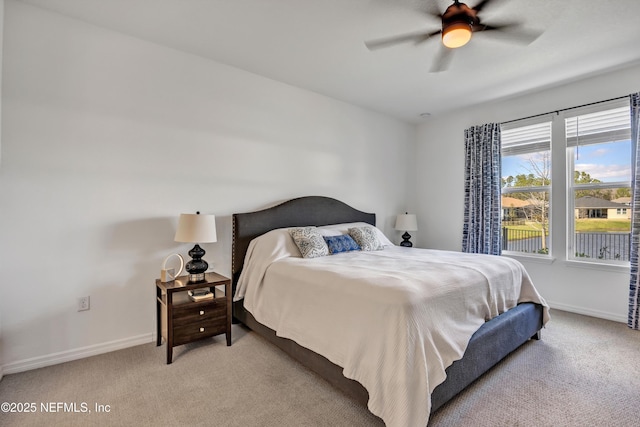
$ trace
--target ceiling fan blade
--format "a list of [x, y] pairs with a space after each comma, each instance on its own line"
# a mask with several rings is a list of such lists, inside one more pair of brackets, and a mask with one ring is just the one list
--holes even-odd
[[438, 30], [430, 33], [416, 32], [407, 34], [388, 37], [374, 40], [366, 41], [365, 46], [370, 50], [374, 50], [395, 45], [400, 43], [413, 42], [416, 44], [426, 41], [433, 36], [437, 34], [440, 34], [441, 30]]
[[481, 12], [484, 7], [491, 3], [496, 3], [502, 0], [495, 1], [497, 0], [481, 0], [477, 5], [472, 8], [473, 9], [477, 12]]
[[520, 24], [514, 23], [508, 23], [510, 24], [488, 25], [481, 24], [473, 28], [474, 33], [485, 33], [490, 30], [492, 36], [497, 37], [502, 40], [523, 44], [529, 44], [536, 40], [542, 33], [541, 31], [523, 28]]
[[440, 48], [429, 71], [431, 73], [435, 73], [443, 71], [447, 69], [452, 58], [453, 54], [453, 49], [448, 48], [444, 46], [440, 46]]
[[518, 23], [509, 23], [505, 24], [499, 24], [495, 25], [485, 24], [480, 24], [474, 25], [473, 31], [480, 31], [495, 30], [502, 31], [511, 29], [520, 26], [520, 24]]
[[435, 2], [422, 2], [421, 5], [420, 10], [428, 15], [435, 17], [441, 20], [442, 18], [442, 13], [438, 6], [433, 3]]
[[429, 33], [426, 33], [421, 36], [423, 37], [419, 37], [414, 40], [414, 44], [418, 44], [424, 42], [428, 40], [434, 36], [439, 35], [441, 34], [442, 30], [436, 30]]

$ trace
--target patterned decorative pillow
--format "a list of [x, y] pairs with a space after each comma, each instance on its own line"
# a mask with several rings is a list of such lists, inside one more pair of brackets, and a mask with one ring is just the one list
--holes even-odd
[[383, 246], [378, 238], [376, 230], [370, 226], [359, 227], [349, 228], [348, 231], [349, 235], [353, 238], [363, 251], [367, 251], [382, 250]]
[[290, 229], [289, 232], [301, 253], [304, 258], [314, 258], [329, 255], [329, 250], [325, 241], [321, 235], [315, 227], [299, 227]]
[[360, 247], [351, 236], [347, 234], [331, 236], [325, 236], [323, 237], [328, 247], [330, 254], [334, 254], [343, 252], [354, 251], [360, 250]]

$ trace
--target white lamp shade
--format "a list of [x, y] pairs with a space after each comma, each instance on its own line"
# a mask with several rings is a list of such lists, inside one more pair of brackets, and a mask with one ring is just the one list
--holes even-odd
[[395, 227], [396, 230], [409, 231], [417, 231], [417, 222], [416, 215], [412, 214], [401, 214], [397, 215]]
[[177, 229], [174, 240], [178, 242], [197, 243], [209, 243], [217, 241], [215, 215], [189, 214], [181, 214], [179, 220]]

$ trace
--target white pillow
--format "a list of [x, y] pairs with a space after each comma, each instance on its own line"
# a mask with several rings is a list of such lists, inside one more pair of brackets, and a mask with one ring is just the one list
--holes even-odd
[[240, 276], [234, 297], [234, 302], [244, 298], [250, 283], [261, 283], [266, 271], [271, 264], [281, 259], [290, 257], [301, 258], [300, 252], [289, 233], [289, 228], [282, 228], [273, 230], [255, 238], [250, 243], [245, 258], [242, 272]]
[[300, 257], [300, 253], [289, 232], [290, 228], [281, 228], [272, 230], [253, 239], [250, 243], [251, 250], [248, 250], [247, 255], [255, 253], [255, 257], [278, 259], [286, 257]]

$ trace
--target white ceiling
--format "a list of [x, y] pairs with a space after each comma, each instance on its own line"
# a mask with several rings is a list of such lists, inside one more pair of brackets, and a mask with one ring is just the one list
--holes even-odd
[[[530, 45], [521, 45], [497, 40], [477, 33], [469, 44], [457, 50], [447, 71], [440, 73], [428, 73], [440, 43], [437, 37], [419, 45], [409, 43], [370, 52], [364, 45], [364, 41], [422, 30], [431, 31], [440, 28], [439, 20], [424, 13], [426, 2], [444, 11], [452, 0], [21, 0], [21, 1], [143, 39], [202, 56], [257, 74], [412, 122], [419, 122], [421, 113], [437, 114], [464, 106], [515, 95], [540, 87], [545, 87], [640, 62], [640, 0], [495, 0], [484, 9], [481, 16], [486, 24], [515, 20], [524, 23], [527, 28], [543, 31], [542, 35]], [[474, 7], [480, 0], [468, 0], [468, 5]]]

